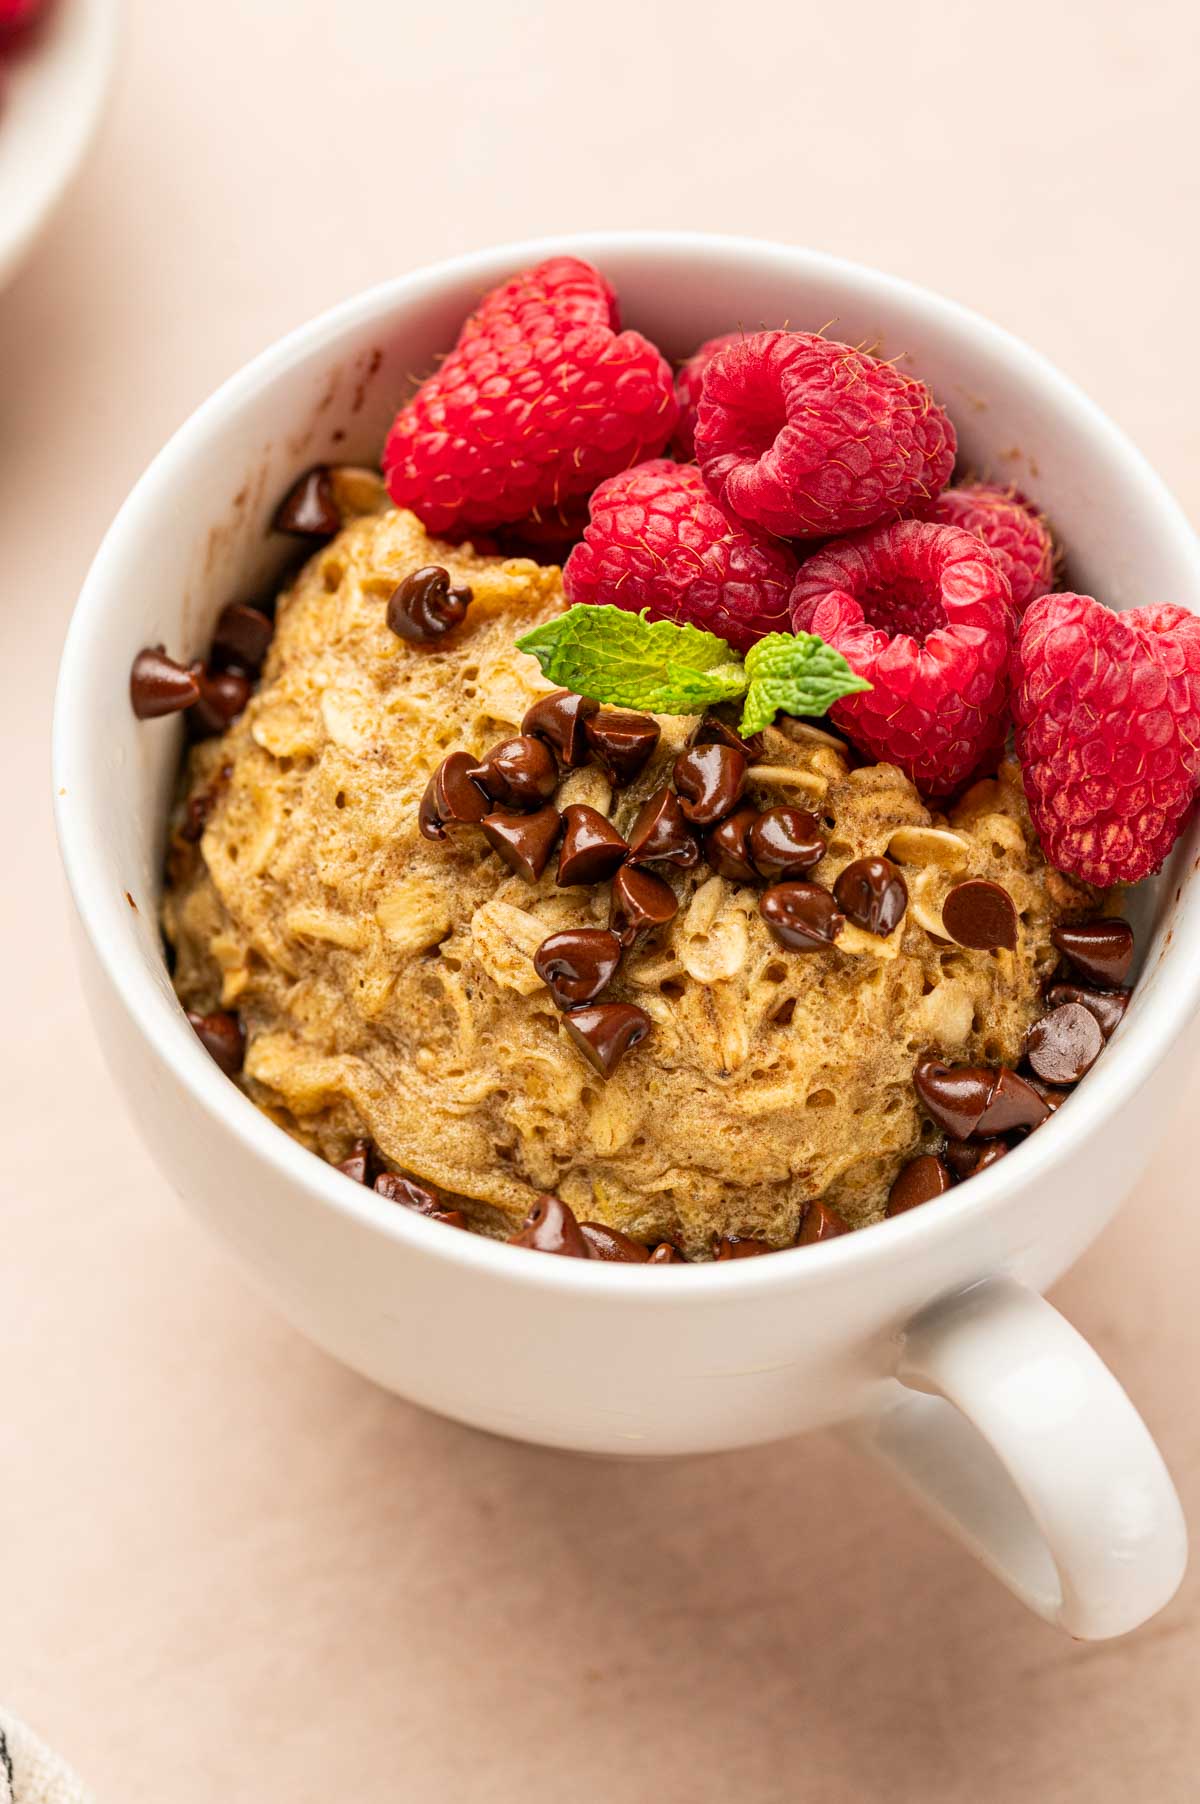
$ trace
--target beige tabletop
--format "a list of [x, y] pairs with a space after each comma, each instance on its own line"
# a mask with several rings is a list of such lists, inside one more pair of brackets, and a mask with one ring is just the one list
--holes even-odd
[[[1119, 1644], [1074, 1646], [1040, 1625], [830, 1438], [650, 1467], [575, 1459], [493, 1440], [423, 1414], [340, 1369], [278, 1321], [166, 1193], [102, 1067], [76, 987], [50, 822], [46, 746], [54, 668], [72, 601], [101, 532], [145, 461], [214, 384], [289, 326], [372, 281], [479, 243], [586, 225], [710, 227], [817, 245], [919, 279], [1012, 326], [1065, 367], [1133, 434], [1200, 518], [1195, 350], [1198, 20], [1192, 0], [834, 7], [615, 0], [603, 7], [367, 0], [137, 0], [130, 8], [115, 99], [90, 164], [40, 250], [0, 302], [5, 878], [0, 1283], [0, 1697], [71, 1758], [110, 1804], [442, 1804], [808, 1803], [1192, 1803], [1200, 1793], [1196, 1692], [1200, 1613], [1195, 1580], [1150, 1628]], [[1200, 1533], [1196, 1179], [1190, 1124], [1164, 1119], [1148, 1178], [1056, 1299], [1126, 1381], [1165, 1450]]]

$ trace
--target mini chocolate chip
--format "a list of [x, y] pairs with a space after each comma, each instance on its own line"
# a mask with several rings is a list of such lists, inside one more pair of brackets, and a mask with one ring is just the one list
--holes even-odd
[[674, 917], [678, 909], [678, 902], [674, 892], [666, 881], [650, 872], [625, 863], [617, 872], [613, 880], [610, 904], [610, 927], [625, 948], [631, 946], [640, 932], [662, 925]]
[[966, 1139], [976, 1135], [997, 1135], [1019, 1128], [1033, 1128], [1044, 1122], [1051, 1110], [1031, 1085], [1008, 1069], [964, 1065], [951, 1067], [932, 1057], [920, 1060], [914, 1071], [914, 1082], [919, 1098], [932, 1119], [952, 1138]]
[[639, 774], [657, 748], [661, 730], [652, 717], [643, 714], [613, 711], [599, 713], [586, 719], [585, 732], [588, 746], [614, 786], [624, 786]]
[[617, 1230], [601, 1223], [583, 1222], [580, 1226], [580, 1232], [586, 1242], [590, 1257], [604, 1261], [634, 1263], [650, 1262], [649, 1248]]
[[427, 565], [409, 573], [394, 589], [387, 603], [386, 618], [388, 628], [398, 637], [415, 644], [430, 643], [446, 634], [463, 620], [474, 593], [468, 585], [452, 586], [449, 572], [441, 565]]
[[760, 896], [759, 911], [777, 942], [790, 949], [806, 952], [824, 951], [833, 945], [845, 924], [844, 916], [838, 911], [832, 894], [822, 886], [811, 882], [785, 882], [772, 885]]
[[245, 1036], [237, 1017], [229, 1012], [217, 1011], [205, 1015], [187, 1010], [187, 1019], [207, 1052], [225, 1075], [232, 1078], [242, 1069], [245, 1049]]
[[911, 1160], [902, 1168], [891, 1187], [886, 1207], [886, 1216], [891, 1218], [942, 1195], [952, 1187], [951, 1174], [941, 1159], [932, 1154], [922, 1154]]
[[569, 1009], [591, 1002], [603, 991], [618, 969], [622, 951], [620, 940], [609, 929], [580, 927], [562, 930], [549, 935], [536, 950], [532, 961], [538, 975], [546, 985], [559, 1009]]
[[703, 717], [691, 736], [690, 744], [694, 747], [712, 744], [722, 744], [742, 753], [749, 763], [762, 756], [763, 740], [761, 733], [745, 737], [717, 716], [709, 714]]
[[714, 1260], [719, 1262], [769, 1254], [776, 1250], [771, 1244], [761, 1238], [752, 1236], [723, 1235], [714, 1238], [713, 1253]]
[[751, 803], [745, 803], [706, 833], [703, 843], [705, 858], [716, 873], [732, 881], [753, 882], [758, 874], [749, 850], [749, 832], [758, 818], [758, 811]]
[[849, 1226], [833, 1211], [819, 1199], [815, 1199], [808, 1204], [794, 1244], [802, 1246], [817, 1244], [850, 1232]]
[[894, 931], [904, 917], [908, 899], [906, 882], [898, 867], [885, 857], [862, 857], [846, 866], [835, 881], [833, 893], [846, 918], [861, 929], [874, 935], [886, 937]]
[[649, 1255], [649, 1263], [656, 1263], [660, 1264], [686, 1262], [683, 1255], [675, 1245], [668, 1241], [662, 1241], [656, 1245]]
[[1006, 1156], [1010, 1149], [1006, 1142], [998, 1138], [986, 1140], [981, 1144], [972, 1175], [976, 1175]]
[[1079, 1081], [1090, 1068], [1103, 1048], [1104, 1040], [1100, 1025], [1094, 1014], [1080, 1003], [1066, 1002], [1053, 1009], [1030, 1027], [1025, 1044], [1025, 1056], [1037, 1076], [1046, 1083], [1057, 1086], [1069, 1086]]
[[602, 1077], [610, 1077], [625, 1054], [644, 1040], [651, 1029], [650, 1017], [640, 1008], [629, 1003], [610, 1002], [595, 1004], [574, 1010], [563, 1016], [563, 1024], [576, 1047]]
[[259, 675], [274, 633], [274, 623], [270, 616], [257, 607], [233, 601], [225, 606], [218, 617], [210, 649], [210, 661], [216, 668], [236, 670], [245, 676], [255, 678]]
[[643, 804], [634, 821], [629, 834], [629, 855], [632, 862], [642, 864], [658, 862], [689, 869], [698, 862], [700, 846], [684, 818], [679, 800], [665, 784]]
[[480, 824], [489, 810], [489, 804], [481, 789], [471, 780], [470, 772], [475, 768], [475, 760], [466, 751], [457, 751], [448, 755], [437, 768], [429, 780], [418, 811], [419, 830], [425, 838], [437, 841], [445, 840], [445, 828], [448, 823]]
[[366, 1185], [371, 1179], [371, 1169], [374, 1162], [374, 1150], [371, 1142], [364, 1138], [359, 1138], [354, 1141], [350, 1153], [336, 1165], [336, 1169], [360, 1185]]
[[802, 877], [819, 863], [826, 851], [826, 843], [816, 818], [811, 812], [788, 805], [780, 805], [764, 810], [748, 833], [748, 846], [755, 866], [760, 875], [768, 880]]
[[1068, 1003], [1079, 1003], [1093, 1014], [1106, 1040], [1113, 1034], [1126, 1012], [1132, 992], [1127, 989], [1101, 991], [1092, 989], [1065, 981], [1053, 981], [1047, 987], [1045, 993], [1047, 1004], [1053, 1009]]
[[559, 853], [556, 882], [563, 887], [594, 884], [611, 877], [628, 856], [629, 848], [625, 840], [600, 812], [585, 804], [571, 804], [563, 810], [564, 831]]
[[200, 690], [199, 698], [189, 712], [187, 723], [189, 734], [196, 739], [216, 736], [224, 732], [244, 710], [253, 695], [253, 685], [248, 677], [235, 670], [211, 671], [197, 660], [190, 667]]
[[442, 1203], [436, 1194], [423, 1185], [398, 1173], [385, 1170], [375, 1178], [373, 1186], [375, 1192], [385, 1199], [425, 1216], [434, 1217], [442, 1212]]
[[509, 1244], [556, 1255], [583, 1258], [589, 1257], [588, 1244], [571, 1209], [555, 1195], [543, 1194], [537, 1199], [520, 1230], [509, 1239]]
[[585, 723], [599, 712], [599, 703], [564, 690], [558, 690], [541, 698], [528, 709], [521, 723], [521, 733], [544, 739], [553, 747], [565, 768], [577, 768], [587, 763], [589, 752]]
[[523, 735], [502, 742], [491, 749], [469, 775], [497, 805], [508, 809], [529, 810], [539, 808], [554, 795], [558, 782], [558, 767], [553, 754], [544, 741], [533, 736]]
[[342, 524], [327, 466], [317, 465], [307, 471], [295, 481], [278, 506], [273, 519], [274, 530], [302, 537], [329, 538], [339, 531]]
[[487, 814], [480, 823], [483, 832], [492, 848], [497, 851], [513, 871], [527, 882], [534, 883], [539, 880], [545, 869], [561, 828], [561, 815], [549, 804], [534, 813], [522, 815], [497, 811]]
[[726, 816], [737, 806], [745, 786], [747, 760], [743, 752], [723, 744], [715, 743], [693, 747], [677, 756], [673, 769], [673, 777], [684, 818], [696, 826], [710, 826]]
[[983, 879], [968, 879], [950, 889], [943, 906], [942, 918], [947, 934], [958, 944], [971, 949], [986, 950], [1001, 948], [1015, 950], [1017, 943], [1017, 912], [1009, 892], [999, 884]]
[[1083, 977], [1100, 988], [1115, 989], [1123, 985], [1130, 971], [1134, 954], [1134, 937], [1129, 922], [1113, 917], [1078, 925], [1060, 925], [1052, 929], [1051, 938], [1056, 948], [1067, 957]]
[[194, 670], [184, 666], [167, 656], [162, 646], [139, 650], [132, 663], [129, 692], [133, 714], [140, 720], [163, 717], [189, 708], [199, 700], [200, 687]]

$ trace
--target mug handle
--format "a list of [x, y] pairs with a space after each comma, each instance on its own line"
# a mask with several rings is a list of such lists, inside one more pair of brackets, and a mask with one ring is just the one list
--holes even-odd
[[1079, 1640], [1097, 1640], [1122, 1634], [1143, 1623], [1167, 1603], [1181, 1582], [1187, 1559], [1186, 1527], [1177, 1493], [1158, 1448], [1123, 1389], [1084, 1338], [1041, 1296], [1008, 1278], [989, 1279], [922, 1313], [904, 1334], [896, 1376], [911, 1394], [848, 1427], [851, 1442], [876, 1456], [926, 1508], [1031, 1609]]

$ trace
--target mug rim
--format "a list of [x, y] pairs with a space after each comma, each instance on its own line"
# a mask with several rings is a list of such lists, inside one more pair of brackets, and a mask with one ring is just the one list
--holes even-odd
[[1180, 1036], [1200, 1000], [1200, 911], [1176, 927], [1176, 978], [1122, 1026], [1115, 1041], [1064, 1110], [997, 1164], [938, 1199], [937, 1210], [917, 1209], [810, 1247], [786, 1248], [770, 1259], [681, 1264], [664, 1285], [619, 1262], [530, 1257], [527, 1250], [471, 1233], [455, 1232], [387, 1203], [293, 1140], [222, 1075], [186, 1025], [174, 991], [164, 992], [133, 945], [134, 922], [104, 877], [102, 848], [91, 826], [96, 796], [88, 781], [95, 768], [77, 723], [88, 715], [80, 700], [89, 689], [89, 646], [104, 629], [111, 600], [120, 596], [119, 571], [135, 552], [143, 518], [154, 515], [186, 481], [188, 465], [200, 447], [297, 361], [373, 320], [389, 319], [409, 304], [474, 279], [482, 289], [514, 268], [555, 255], [578, 255], [601, 263], [606, 253], [667, 255], [684, 266], [713, 253], [789, 264], [800, 274], [823, 275], [873, 297], [898, 298], [922, 313], [933, 332], [944, 323], [1027, 371], [1052, 408], [1105, 440], [1184, 557], [1200, 567], [1200, 543], [1180, 505], [1140, 449], [1072, 380], [1024, 341], [973, 310], [902, 278], [817, 250], [731, 234], [643, 230], [561, 234], [485, 247], [375, 284], [290, 330], [226, 379], [180, 426], [150, 462], [119, 509], [89, 568], [66, 633], [55, 699], [52, 741], [54, 808], [60, 852], [81, 926], [129, 1023], [205, 1115], [322, 1205], [421, 1254], [522, 1287], [642, 1297], [653, 1307], [837, 1282], [844, 1273], [922, 1257], [928, 1247], [970, 1234], [984, 1241], [986, 1225], [1066, 1162], [1146, 1082]]

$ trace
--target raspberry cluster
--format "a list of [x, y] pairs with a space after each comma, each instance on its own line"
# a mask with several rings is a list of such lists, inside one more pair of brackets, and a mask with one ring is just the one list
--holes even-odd
[[1118, 617], [1087, 597], [1054, 594], [1055, 548], [1046, 520], [1018, 490], [975, 481], [949, 488], [956, 452], [955, 426], [924, 383], [898, 363], [806, 330], [731, 331], [700, 344], [673, 376], [660, 351], [637, 331], [622, 330], [616, 295], [599, 271], [577, 258], [557, 257], [518, 274], [482, 298], [447, 357], [395, 417], [383, 458], [390, 495], [440, 535], [485, 531], [502, 547], [565, 552], [564, 587], [571, 602], [607, 604], [714, 631], [739, 652], [786, 626], [820, 635], [873, 687], [834, 704], [832, 721], [865, 754], [900, 767], [929, 798], [943, 799], [995, 766], [1013, 726], [1033, 818], [1048, 857], [1063, 870], [1096, 886], [1134, 880], [1160, 865], [1200, 784], [1200, 623], [1178, 608], [1142, 608]]

